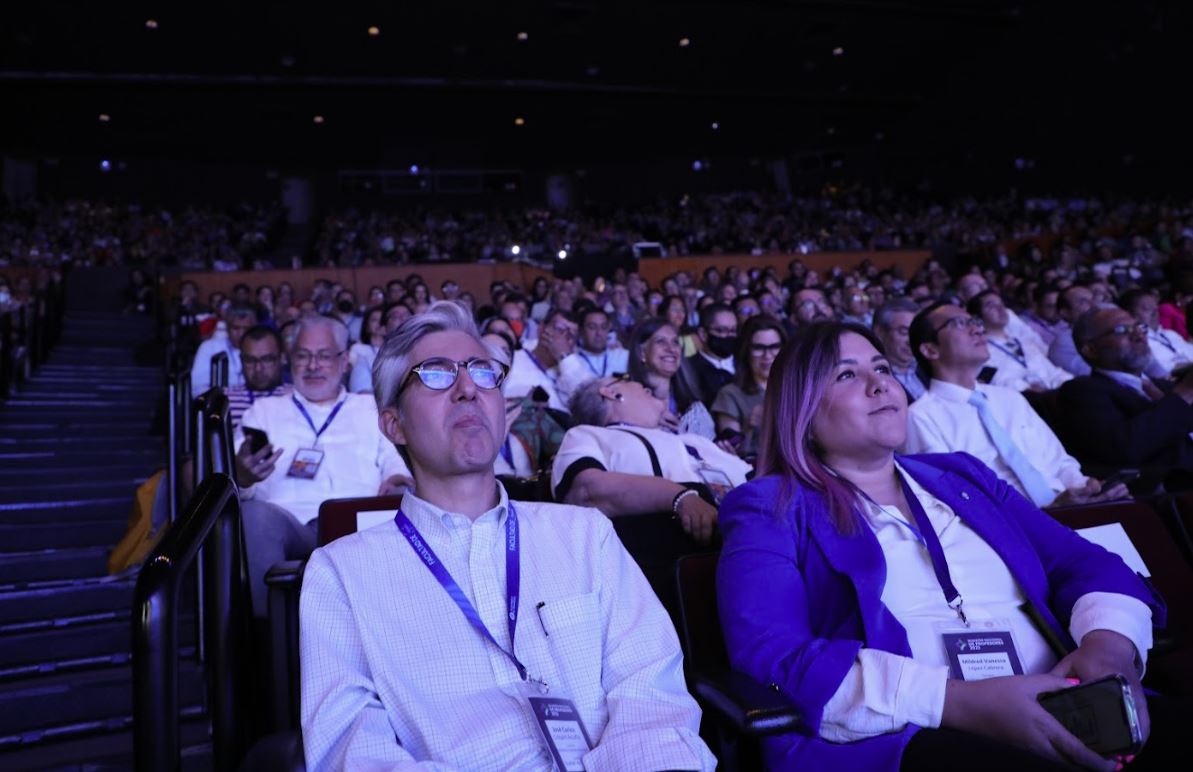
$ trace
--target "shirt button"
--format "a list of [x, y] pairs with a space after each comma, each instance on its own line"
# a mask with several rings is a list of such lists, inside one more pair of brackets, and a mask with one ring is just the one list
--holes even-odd
[[968, 501], [970, 497], [968, 493], [964, 491], [963, 490], [960, 494], [962, 499]]

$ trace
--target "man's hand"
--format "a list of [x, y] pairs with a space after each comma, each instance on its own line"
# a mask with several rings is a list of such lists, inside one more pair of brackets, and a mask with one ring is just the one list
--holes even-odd
[[1039, 704], [1036, 697], [1041, 693], [1063, 689], [1073, 684], [1054, 674], [997, 677], [978, 681], [948, 680], [947, 685], [942, 725], [989, 737], [1061, 763], [1104, 772], [1112, 772], [1118, 763], [1114, 760], [1102, 758], [1087, 747]]
[[1079, 679], [1083, 683], [1114, 675], [1120, 675], [1127, 679], [1135, 702], [1144, 741], [1148, 738], [1150, 731], [1150, 719], [1137, 665], [1137, 652], [1133, 643], [1123, 635], [1109, 630], [1094, 630], [1085, 635], [1078, 649], [1067, 655], [1052, 669], [1051, 674], [1062, 677]]
[[247, 440], [242, 444], [234, 457], [235, 475], [238, 485], [243, 488], [249, 487], [268, 478], [275, 471], [275, 466], [284, 450], [280, 448], [275, 451], [272, 445], [268, 444], [256, 453], [251, 453], [250, 444]]
[[1079, 488], [1072, 488], [1065, 491], [1056, 498], [1051, 506], [1064, 506], [1111, 501], [1131, 497], [1124, 483], [1116, 483], [1103, 490], [1099, 481], [1094, 478], [1089, 478], [1084, 486]]
[[408, 491], [414, 491], [414, 482], [411, 478], [401, 474], [395, 474], [381, 482], [378, 494], [380, 496], [399, 495], [403, 495]]
[[677, 516], [685, 532], [698, 542], [703, 544], [710, 542], [717, 519], [717, 509], [698, 495], [687, 495], [680, 502]]

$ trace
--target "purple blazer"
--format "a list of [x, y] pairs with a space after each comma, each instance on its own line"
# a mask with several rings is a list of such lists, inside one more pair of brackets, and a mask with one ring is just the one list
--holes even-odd
[[[725, 539], [717, 574], [719, 613], [732, 667], [778, 687], [796, 704], [804, 719], [802, 732], [763, 740], [767, 768], [778, 770], [898, 770], [904, 747], [918, 727], [841, 745], [818, 738], [823, 710], [863, 646], [911, 657], [905, 629], [880, 600], [887, 575], [883, 552], [871, 529], [862, 527], [848, 539], [839, 534], [830, 521], [823, 495], [770, 474], [733, 490], [723, 501], [718, 518]], [[1164, 603], [1120, 558], [1089, 542], [1045, 514], [970, 454], [954, 453], [899, 457], [900, 464], [922, 487], [950, 507], [999, 554], [1023, 591], [1066, 643], [1072, 644], [1067, 628], [1072, 607], [1080, 596], [1096, 590], [1134, 596], [1152, 607], [1154, 625], [1164, 626]]]

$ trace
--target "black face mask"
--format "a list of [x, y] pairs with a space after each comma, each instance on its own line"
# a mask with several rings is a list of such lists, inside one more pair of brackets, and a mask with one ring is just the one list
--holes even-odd
[[738, 340], [737, 336], [712, 336], [710, 335], [707, 340], [707, 347], [712, 354], [718, 358], [723, 359], [733, 355], [736, 351], [738, 347]]
[[352, 313], [354, 309], [354, 305], [351, 301], [343, 300], [338, 303], [338, 309], [343, 313]]

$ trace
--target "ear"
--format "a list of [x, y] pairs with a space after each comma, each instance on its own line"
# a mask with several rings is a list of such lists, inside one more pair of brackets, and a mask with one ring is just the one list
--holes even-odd
[[397, 445], [407, 445], [406, 437], [402, 427], [402, 422], [399, 409], [394, 407], [385, 407], [378, 414], [378, 426], [383, 435], [393, 443]]
[[934, 361], [940, 359], [941, 354], [938, 344], [933, 342], [924, 342], [919, 346], [919, 351], [927, 360]]
[[599, 388], [599, 394], [604, 398], [610, 400], [616, 400], [617, 394], [616, 390], [617, 386], [617, 382], [612, 382]]

